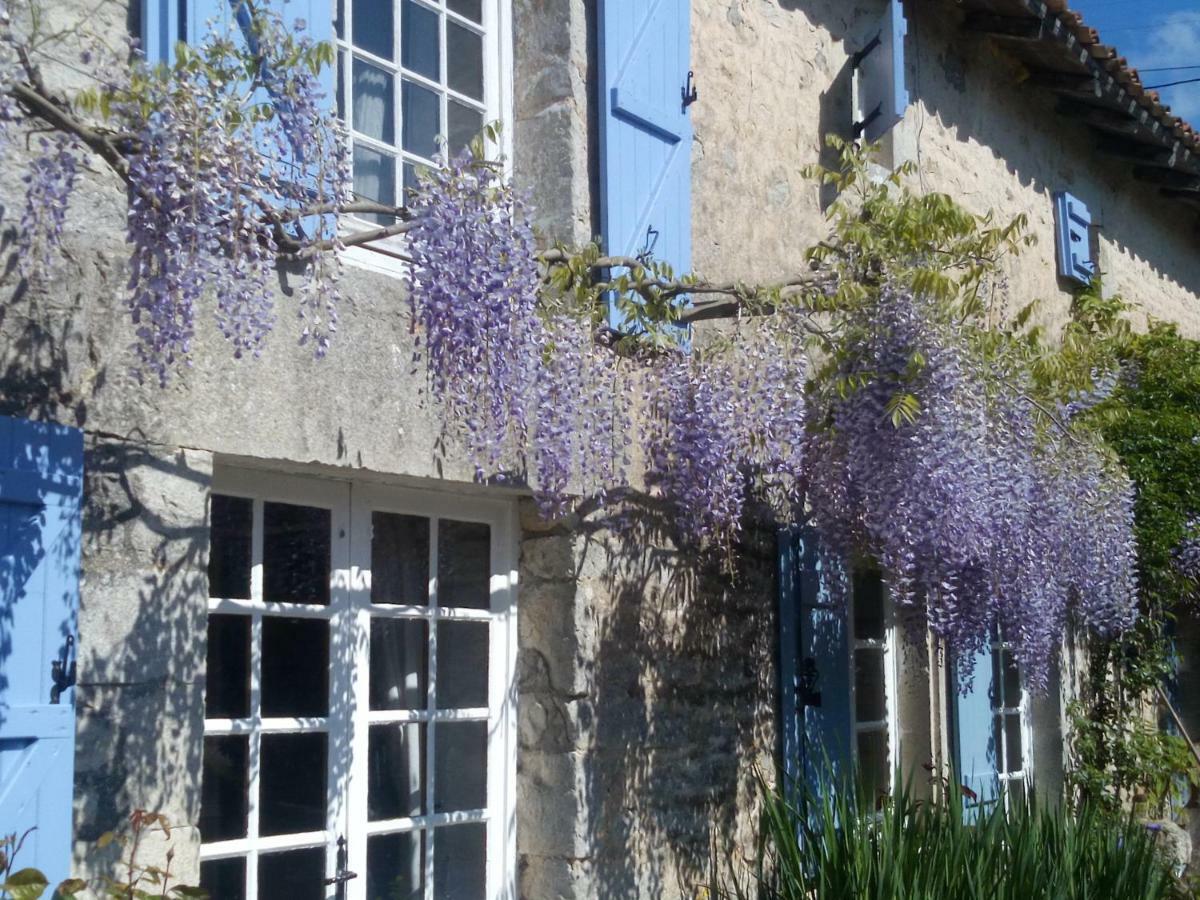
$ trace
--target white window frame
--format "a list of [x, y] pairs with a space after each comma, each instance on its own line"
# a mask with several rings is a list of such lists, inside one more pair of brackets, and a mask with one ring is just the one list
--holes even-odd
[[[999, 730], [1000, 740], [997, 749], [997, 776], [1006, 807], [1010, 804], [1012, 792], [1018, 785], [1027, 792], [1033, 781], [1032, 728], [1029, 706], [1029, 692], [1026, 687], [1024, 674], [1018, 666], [1021, 688], [1020, 702], [1014, 706], [1007, 702], [1010, 698], [1004, 697], [1004, 653], [1012, 653], [1015, 647], [1001, 636], [990, 642], [993, 679], [998, 671], [998, 683], [993, 683], [993, 691], [999, 695], [1000, 703], [992, 708], [993, 721], [999, 719]], [[1022, 766], [1018, 771], [1009, 772], [1007, 731], [1009, 724], [1009, 716], [1017, 714], [1021, 734], [1022, 756]], [[999, 666], [995, 661], [999, 653]]]
[[[517, 526], [514, 504], [496, 499], [221, 466], [214, 471], [211, 492], [254, 500], [250, 599], [209, 598], [208, 613], [245, 615], [251, 617], [251, 655], [250, 716], [246, 719], [205, 719], [205, 737], [248, 733], [248, 838], [201, 844], [200, 860], [246, 857], [248, 900], [256, 898], [258, 856], [263, 852], [326, 846], [326, 877], [335, 875], [337, 837], [345, 835], [349, 841], [347, 867], [359, 876], [346, 883], [347, 900], [366, 898], [367, 838], [371, 835], [460, 822], [483, 822], [487, 825], [486, 896], [491, 900], [516, 896], [515, 797], [516, 774]], [[368, 725], [385, 722], [488, 720], [487, 809], [434, 814], [431, 800], [434, 774], [434, 728], [426, 728], [426, 787], [430, 813], [410, 819], [369, 823], [367, 811]], [[430, 597], [436, 599], [437, 518], [489, 524], [491, 539], [490, 610], [371, 604], [371, 513], [377, 510], [430, 518]], [[348, 736], [350, 761], [329, 756], [329, 785], [335, 785], [335, 776], [348, 772], [346, 785], [330, 788], [325, 831], [258, 838], [257, 789], [261, 734], [333, 731], [337, 728]], [[261, 657], [263, 616], [330, 620], [331, 641], [330, 707], [327, 719], [262, 718], [261, 713]], [[262, 601], [263, 504], [269, 502], [300, 504], [331, 509], [331, 587], [329, 606]], [[419, 618], [429, 622], [430, 678], [427, 710], [369, 710], [369, 638], [371, 617]], [[488, 708], [433, 713], [437, 620], [490, 622]], [[436, 829], [428, 829], [425, 842], [425, 899], [433, 899], [433, 859]], [[349, 651], [341, 665], [335, 664], [339, 642]], [[353, 698], [350, 704], [335, 702], [338, 696]]]
[[[439, 12], [441, 49], [445, 50], [445, 22], [449, 19], [483, 32], [484, 124], [496, 121], [503, 123], [497, 154], [504, 160], [506, 176], [512, 176], [513, 68], [512, 0], [482, 0], [482, 23], [474, 23], [448, 10], [445, 0], [416, 0], [422, 5]], [[391, 0], [394, 10], [394, 61], [382, 61], [361, 50], [351, 50], [352, 22], [352, 0], [344, 0], [346, 38], [339, 38], [334, 31], [335, 55], [335, 93], [339, 82], [344, 84], [348, 127], [353, 127], [352, 52], [375, 64], [400, 71], [399, 45], [401, 0]], [[353, 266], [390, 275], [403, 275], [407, 270], [404, 236], [400, 235], [365, 245], [347, 247], [342, 252], [343, 260]], [[342, 237], [379, 227], [376, 223], [352, 216], [343, 216], [339, 229]], [[440, 110], [443, 129], [448, 128], [447, 105], [451, 90], [412, 74], [404, 76], [435, 90], [441, 95]], [[397, 144], [392, 147], [354, 134], [351, 139], [405, 158], [400, 146], [400, 121], [395, 119]], [[446, 52], [439, 52], [442, 82], [446, 81]], [[396, 74], [395, 105], [400, 106], [400, 77]], [[398, 191], [403, 191], [403, 165], [398, 170]], [[463, 97], [474, 105], [479, 102]]]
[[[858, 599], [852, 576], [846, 619], [849, 653], [850, 716], [853, 727], [853, 757], [857, 766], [859, 762], [858, 738], [860, 734], [870, 732], [883, 732], [887, 737], [889, 771], [887, 777], [889, 792], [894, 792], [897, 786], [892, 782], [899, 763], [899, 738], [897, 696], [898, 681], [896, 669], [896, 644], [894, 604], [885, 584], [880, 584], [884, 633], [883, 639], [859, 639], [855, 632], [855, 609]], [[884, 680], [885, 718], [880, 720], [859, 721], [857, 713], [857, 700], [856, 657], [859, 650], [882, 651]]]

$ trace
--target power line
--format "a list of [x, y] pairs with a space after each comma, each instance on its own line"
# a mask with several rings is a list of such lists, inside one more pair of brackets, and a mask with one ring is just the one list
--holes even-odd
[[1172, 66], [1145, 68], [1146, 67], [1138, 67], [1139, 72], [1156, 72], [1173, 71], [1200, 70], [1200, 65], [1186, 65], [1182, 66]]
[[1200, 77], [1193, 78], [1161, 84], [1145, 86], [1145, 89], [1149, 90], [1153, 90], [1189, 84], [1196, 83], [1200, 83]]

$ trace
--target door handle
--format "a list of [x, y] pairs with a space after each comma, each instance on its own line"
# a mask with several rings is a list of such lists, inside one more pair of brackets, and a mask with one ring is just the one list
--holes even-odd
[[815, 659], [811, 657], [805, 657], [801, 664], [798, 682], [799, 703], [801, 707], [822, 707], [822, 692], [817, 689], [819, 674]]
[[358, 877], [357, 873], [348, 870], [348, 854], [346, 838], [340, 835], [337, 843], [337, 871], [334, 876], [325, 880], [324, 885], [329, 886], [336, 886], [336, 894], [337, 900], [346, 900], [346, 882]]

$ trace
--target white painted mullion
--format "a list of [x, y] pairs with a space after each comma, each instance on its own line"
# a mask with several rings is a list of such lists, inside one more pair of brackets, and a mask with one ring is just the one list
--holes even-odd
[[372, 524], [369, 504], [358, 502], [358, 495], [352, 486], [350, 494], [350, 567], [349, 588], [345, 593], [346, 636], [349, 659], [344, 669], [347, 685], [343, 699], [346, 709], [350, 756], [348, 764], [348, 783], [345, 791], [346, 817], [342, 827], [348, 842], [348, 867], [360, 876], [347, 884], [348, 900], [366, 900], [368, 796], [370, 645], [371, 615], [369, 611], [370, 593]]
[[[436, 712], [437, 652], [438, 593], [439, 519], [432, 515], [429, 519], [429, 569], [428, 602], [429, 606], [428, 661], [426, 712], [432, 720]], [[426, 728], [426, 777], [425, 792], [427, 816], [433, 816], [435, 807], [435, 769], [436, 725], [431, 720]], [[435, 828], [426, 828], [424, 847], [425, 856], [424, 895], [425, 900], [434, 900], [434, 858]]]
[[[258, 898], [258, 853], [257, 844], [260, 820], [260, 797], [261, 735], [256, 727], [262, 720], [262, 614], [254, 611], [251, 616], [249, 732], [248, 736], [247, 833], [248, 851], [246, 855], [245, 874], [248, 900]], [[251, 601], [258, 606], [264, 602], [264, 501], [256, 497], [252, 506]]]
[[438, 22], [439, 44], [439, 76], [438, 97], [440, 113], [440, 133], [444, 140], [441, 147], [440, 156], [448, 163], [450, 153], [448, 142], [449, 125], [448, 120], [449, 103], [447, 95], [449, 62], [448, 57], [447, 22], [443, 3], [439, 3]]
[[491, 611], [495, 617], [490, 627], [489, 666], [489, 707], [493, 712], [489, 723], [487, 761], [487, 804], [489, 812], [486, 848], [486, 896], [491, 900], [515, 895], [515, 880], [510, 869], [515, 854], [512, 839], [515, 828], [514, 813], [515, 770], [516, 756], [514, 744], [516, 730], [514, 681], [515, 676], [516, 628], [515, 594], [517, 575], [516, 561], [512, 553], [511, 529], [514, 517], [511, 511], [491, 524], [490, 558], [492, 562], [489, 577]]
[[[258, 898], [257, 869], [258, 852], [257, 845], [260, 821], [260, 803], [261, 731], [259, 727], [261, 720], [262, 615], [255, 612], [251, 617], [251, 643], [250, 727], [248, 735], [248, 782], [247, 791], [248, 803], [247, 834], [249, 850], [246, 856], [247, 898]], [[261, 501], [256, 501], [256, 507], [261, 508]]]
[[402, 32], [403, 28], [402, 17], [402, 0], [382, 0], [393, 3], [393, 58], [390, 68], [393, 79], [393, 101], [394, 145], [392, 149], [393, 156], [394, 182], [395, 194], [392, 202], [400, 201], [400, 205], [404, 205], [405, 197], [403, 179], [403, 160], [401, 152], [404, 130], [402, 55]]
[[491, 52], [490, 77], [486, 74], [489, 70], [485, 69], [485, 99], [488, 109], [488, 117], [503, 123], [499, 151], [504, 161], [506, 175], [512, 176], [513, 128], [508, 124], [514, 122], [513, 103], [513, 37], [511, 0], [483, 0], [483, 24], [485, 28], [485, 52]]
[[900, 785], [891, 784], [891, 777], [898, 772], [900, 763], [898, 690], [897, 661], [897, 630], [895, 620], [895, 611], [891, 596], [885, 587], [881, 587], [883, 593], [881, 610], [884, 624], [883, 660], [885, 707], [889, 773], [888, 778], [893, 793]]

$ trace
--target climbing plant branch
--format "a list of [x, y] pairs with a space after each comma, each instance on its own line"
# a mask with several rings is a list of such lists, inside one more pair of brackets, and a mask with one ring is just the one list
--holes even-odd
[[[334, 52], [264, 9], [195, 46], [178, 45], [169, 67], [85, 46], [80, 58], [107, 69], [103, 85], [67, 96], [48, 87], [24, 54], [37, 21], [8, 15], [0, 1], [0, 121], [10, 138], [38, 131], [19, 236], [20, 275], [32, 281], [51, 279], [81, 170], [97, 156], [123, 180], [129, 199], [125, 233], [137, 370], [164, 382], [190, 360], [199, 316], [210, 314], [237, 356], [257, 356], [277, 327], [277, 266], [300, 270], [295, 299], [302, 341], [324, 355], [337, 330], [343, 248], [375, 244], [409, 261], [401, 288], [446, 446], [459, 447], [481, 480], [527, 485], [548, 517], [576, 508], [604, 509], [645, 494], [669, 508], [681, 546], [727, 559], [751, 517], [821, 529], [836, 592], [845, 588], [848, 560], [866, 558], [882, 569], [896, 603], [921, 610], [933, 629], [970, 659], [998, 624], [1011, 639], [1032, 683], [1043, 683], [1069, 614], [1105, 633], [1129, 626], [1134, 593], [1130, 484], [1101, 441], [1077, 421], [1105, 359], [1098, 320], [1061, 336], [1046, 336], [1025, 322], [996, 327], [990, 299], [1002, 283], [999, 264], [1028, 244], [1023, 220], [972, 214], [946, 195], [915, 193], [901, 171], [874, 178], [869, 149], [831, 140], [840, 163], [808, 173], [837, 191], [824, 241], [795, 251], [796, 272], [780, 279], [715, 281], [673, 269], [669, 260], [619, 255], [597, 245], [547, 248], [532, 231], [530, 209], [486, 148], [499, 142], [491, 125], [466, 152], [448, 152], [399, 206], [355, 196], [346, 134], [322, 94], [320, 74]], [[1046, 423], [1072, 431], [1070, 443], [1051, 439]]]

